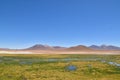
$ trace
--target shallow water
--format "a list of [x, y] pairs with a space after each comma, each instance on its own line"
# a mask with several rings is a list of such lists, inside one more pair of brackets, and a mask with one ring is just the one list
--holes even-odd
[[108, 62], [108, 64], [113, 65], [119, 67], [120, 67], [120, 64], [119, 64], [115, 62]]
[[65, 68], [70, 71], [74, 71], [78, 68], [77, 67], [73, 65], [70, 65]]
[[65, 62], [74, 61], [99, 61], [103, 63], [107, 63], [107, 64], [115, 66], [120, 67], [120, 64], [119, 64], [115, 62], [104, 60], [102, 58], [98, 58], [94, 57], [95, 58], [91, 57], [93, 58], [55, 58], [41, 59], [42, 58], [36, 59], [30, 59], [16, 58], [4, 57], [0, 57], [0, 63], [5, 62], [10, 63], [14, 61], [14, 62], [18, 62], [20, 64], [30, 64], [38, 62], [56, 62], [61, 61]]

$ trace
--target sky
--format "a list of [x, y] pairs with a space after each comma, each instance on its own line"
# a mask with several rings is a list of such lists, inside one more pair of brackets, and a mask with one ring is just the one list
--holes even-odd
[[58, 45], [63, 46], [84, 45], [90, 45], [94, 44], [99, 45], [103, 44], [120, 46], [120, 0], [0, 0], [0, 47], [5, 48], [24, 48], [29, 47], [35, 44], [46, 44], [54, 46]]

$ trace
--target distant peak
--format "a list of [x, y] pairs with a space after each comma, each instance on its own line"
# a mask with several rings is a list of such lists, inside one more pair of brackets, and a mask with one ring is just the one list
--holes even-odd
[[100, 46], [93, 45], [88, 48], [99, 50], [120, 50], [120, 47], [115, 46], [111, 45], [106, 45], [104, 44]]
[[52, 46], [39, 44], [37, 44], [29, 48], [26, 49], [35, 50], [47, 50], [60, 49], [64, 49], [64, 47], [58, 46]]

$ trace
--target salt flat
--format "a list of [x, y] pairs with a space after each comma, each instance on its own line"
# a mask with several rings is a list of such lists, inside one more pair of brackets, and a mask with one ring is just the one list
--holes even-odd
[[11, 50], [13, 51], [0, 51], [0, 54], [99, 54], [97, 55], [102, 54], [110, 54], [113, 55], [111, 54], [116, 55], [120, 54], [120, 51], [55, 51], [41, 50], [33, 50], [23, 51], [25, 50], [21, 51], [23, 50], [19, 51]]

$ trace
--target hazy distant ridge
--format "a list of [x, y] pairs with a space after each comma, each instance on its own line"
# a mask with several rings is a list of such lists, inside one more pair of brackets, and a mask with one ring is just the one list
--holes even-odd
[[23, 49], [14, 49], [4, 48], [0, 48], [0, 50], [6, 50], [4, 51], [9, 50], [62, 50], [75, 51], [85, 51], [98, 50], [120, 50], [120, 47], [115, 46], [111, 45], [100, 45], [102, 46], [94, 45], [89, 46], [81, 45], [80, 45], [68, 47], [54, 46], [45, 45], [39, 44], [35, 44], [37, 45], [34, 45], [30, 47]]
[[89, 47], [89, 48], [97, 50], [120, 50], [120, 47], [115, 46], [111, 45], [102, 45], [100, 46], [94, 45], [90, 46]]

